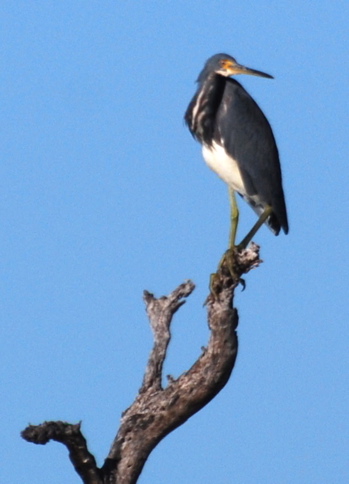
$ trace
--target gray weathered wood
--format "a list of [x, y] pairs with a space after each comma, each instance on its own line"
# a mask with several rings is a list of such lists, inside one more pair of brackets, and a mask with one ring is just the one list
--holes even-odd
[[[144, 299], [154, 338], [154, 345], [149, 357], [142, 385], [134, 402], [122, 415], [120, 427], [102, 468], [98, 469], [95, 460], [88, 450], [86, 442], [80, 431], [80, 425], [74, 425], [61, 422], [49, 422], [36, 426], [30, 426], [21, 433], [24, 439], [41, 445], [52, 439], [67, 445], [73, 465], [85, 484], [135, 484], [150, 453], [163, 438], [202, 408], [222, 389], [227, 382], [233, 369], [238, 349], [238, 343], [236, 331], [238, 320], [237, 310], [233, 306], [234, 291], [241, 280], [241, 275], [259, 265], [259, 247], [252, 243], [249, 249], [245, 249], [226, 255], [224, 262], [211, 279], [211, 292], [206, 301], [210, 334], [208, 345], [191, 368], [176, 379], [170, 378], [167, 385], [163, 387], [163, 365], [171, 337], [170, 326], [174, 315], [194, 289], [194, 284], [187, 280], [167, 296], [156, 298], [150, 292], [144, 291]], [[231, 277], [233, 265], [235, 277]]]

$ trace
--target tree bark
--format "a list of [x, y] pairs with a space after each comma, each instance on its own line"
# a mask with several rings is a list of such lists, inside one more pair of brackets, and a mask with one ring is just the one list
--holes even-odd
[[122, 415], [120, 427], [102, 468], [98, 468], [94, 457], [88, 450], [86, 441], [80, 430], [80, 424], [72, 424], [61, 422], [45, 422], [40, 425], [27, 427], [22, 433], [22, 437], [28, 441], [38, 444], [45, 444], [50, 440], [57, 440], [68, 447], [70, 457], [75, 469], [85, 484], [135, 484], [150, 453], [163, 438], [202, 408], [223, 388], [229, 379], [235, 363], [238, 347], [238, 341], [236, 331], [238, 320], [237, 310], [233, 307], [234, 290], [240, 282], [244, 283], [240, 276], [259, 265], [259, 247], [252, 243], [249, 248], [232, 252], [225, 257], [216, 274], [211, 276], [210, 293], [206, 302], [210, 335], [208, 344], [192, 367], [176, 379], [170, 378], [166, 387], [162, 386], [163, 376], [163, 366], [171, 336], [170, 327], [174, 315], [194, 289], [194, 284], [187, 280], [167, 296], [156, 298], [150, 292], [144, 291], [144, 299], [154, 338], [154, 345], [149, 357], [141, 388], [134, 402]]

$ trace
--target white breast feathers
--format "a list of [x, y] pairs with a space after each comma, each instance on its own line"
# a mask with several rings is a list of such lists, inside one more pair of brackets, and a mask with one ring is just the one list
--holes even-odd
[[246, 194], [242, 178], [236, 160], [227, 154], [222, 146], [213, 141], [212, 147], [205, 146], [204, 144], [202, 150], [203, 156], [208, 166], [225, 182], [234, 190], [242, 195]]

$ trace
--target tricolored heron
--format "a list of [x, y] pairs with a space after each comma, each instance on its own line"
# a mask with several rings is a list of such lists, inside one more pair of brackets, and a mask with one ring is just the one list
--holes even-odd
[[198, 78], [198, 88], [185, 113], [185, 120], [191, 133], [202, 145], [203, 157], [210, 168], [217, 173], [220, 178], [228, 184], [231, 202], [231, 216], [230, 249], [234, 249], [239, 214], [234, 192], [242, 196], [258, 215], [260, 219], [237, 247], [246, 247], [259, 228], [264, 222], [277, 236], [281, 227], [287, 235], [288, 225], [286, 207], [284, 197], [278, 151], [270, 124], [257, 104], [241, 85], [229, 76], [240, 74], [246, 74], [269, 78], [273, 76], [238, 64], [234, 58], [226, 54], [217, 54], [208, 59]]

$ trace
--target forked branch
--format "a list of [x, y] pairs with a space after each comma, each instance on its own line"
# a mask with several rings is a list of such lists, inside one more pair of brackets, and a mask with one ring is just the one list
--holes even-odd
[[[89, 452], [79, 424], [73, 425], [61, 422], [47, 422], [38, 426], [28, 426], [21, 435], [27, 440], [39, 444], [47, 443], [51, 439], [61, 442], [66, 445], [75, 468], [85, 484], [132, 484], [136, 482], [150, 453], [163, 438], [207, 404], [226, 384], [233, 370], [238, 348], [236, 329], [238, 322], [237, 312], [233, 305], [234, 290], [241, 280], [241, 276], [260, 264], [259, 247], [252, 243], [249, 249], [244, 249], [229, 255], [230, 261], [229, 269], [223, 263], [211, 282], [211, 293], [206, 301], [210, 334], [209, 342], [198, 359], [189, 370], [176, 379], [170, 379], [167, 386], [163, 387], [163, 366], [171, 336], [170, 327], [174, 315], [194, 289], [194, 284], [190, 281], [184, 282], [170, 294], [158, 299], [148, 292], [144, 291], [144, 300], [154, 336], [154, 345], [148, 361], [142, 385], [134, 402], [122, 415], [121, 425], [102, 468], [97, 467], [94, 457]], [[234, 272], [237, 277], [231, 278], [231, 256], [233, 256]]]

